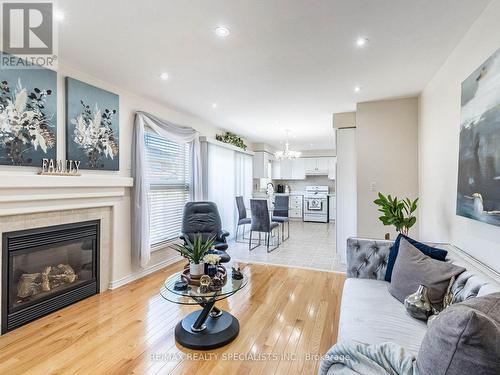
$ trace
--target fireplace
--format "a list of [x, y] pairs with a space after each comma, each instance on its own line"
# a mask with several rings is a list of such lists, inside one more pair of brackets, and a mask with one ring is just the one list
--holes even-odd
[[99, 293], [99, 251], [100, 221], [96, 220], [4, 233], [2, 245], [2, 334], [71, 304], [93, 295]]

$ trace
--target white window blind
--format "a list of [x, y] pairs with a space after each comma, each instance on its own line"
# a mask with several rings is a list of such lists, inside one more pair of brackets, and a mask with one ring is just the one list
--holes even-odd
[[147, 173], [150, 184], [149, 198], [150, 202], [150, 242], [152, 247], [172, 240], [178, 237], [181, 228], [183, 208], [189, 197], [189, 172], [190, 168], [189, 145], [173, 142], [153, 133], [145, 132], [145, 140], [147, 163]]

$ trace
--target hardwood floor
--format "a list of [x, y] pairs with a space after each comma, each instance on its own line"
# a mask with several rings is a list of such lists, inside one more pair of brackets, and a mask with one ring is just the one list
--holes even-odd
[[0, 337], [0, 374], [225, 374], [317, 374], [318, 360], [312, 356], [324, 354], [336, 340], [339, 306], [344, 278], [342, 274], [255, 264], [243, 265], [249, 277], [248, 285], [231, 297], [218, 303], [218, 307], [229, 311], [240, 320], [240, 334], [232, 343], [222, 348], [206, 352], [189, 350], [177, 345], [174, 338], [174, 327], [181, 318], [197, 307], [176, 305], [159, 297], [159, 288], [166, 277], [182, 268], [182, 263], [177, 263], [140, 280], [115, 290], [102, 293], [52, 314]]

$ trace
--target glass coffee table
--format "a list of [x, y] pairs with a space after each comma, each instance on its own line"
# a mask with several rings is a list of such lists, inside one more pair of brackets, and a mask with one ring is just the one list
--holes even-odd
[[160, 291], [160, 295], [165, 299], [173, 303], [185, 305], [200, 305], [202, 309], [193, 312], [184, 317], [175, 327], [175, 337], [177, 342], [181, 345], [190, 349], [205, 350], [213, 349], [226, 345], [236, 338], [239, 332], [239, 323], [236, 317], [227, 312], [215, 307], [216, 302], [229, 297], [245, 286], [247, 282], [247, 277], [243, 273], [243, 279], [239, 280], [232, 279], [230, 272], [228, 272], [227, 279], [223, 287], [218, 291], [205, 293], [201, 293], [199, 287], [194, 285], [188, 285], [187, 290], [177, 290], [173, 287], [177, 281], [182, 281], [182, 272], [178, 272], [167, 278]]

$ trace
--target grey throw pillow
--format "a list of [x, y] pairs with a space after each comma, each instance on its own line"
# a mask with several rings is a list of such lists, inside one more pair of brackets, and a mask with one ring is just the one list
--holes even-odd
[[454, 304], [439, 314], [429, 328], [423, 340], [417, 357], [416, 366], [420, 374], [444, 375], [467, 374], [496, 375], [500, 374], [500, 292], [480, 297], [472, 298], [464, 302]]
[[389, 288], [389, 292], [402, 303], [406, 297], [416, 291], [421, 284], [428, 288], [428, 294], [431, 304], [437, 307], [441, 307], [450, 279], [466, 270], [465, 268], [454, 265], [454, 264], [433, 259], [424, 254], [406, 240], [401, 238], [398, 256], [395, 263]]

